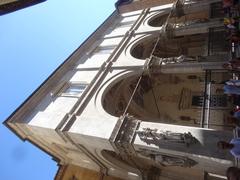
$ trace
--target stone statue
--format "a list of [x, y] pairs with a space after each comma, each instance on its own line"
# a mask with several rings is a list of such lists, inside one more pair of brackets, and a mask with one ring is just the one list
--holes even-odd
[[143, 128], [143, 131], [137, 131], [137, 133], [141, 140], [148, 144], [148, 145], [153, 144], [154, 144], [160, 147], [161, 143], [165, 142], [170, 143], [177, 143], [184, 144], [187, 146], [194, 144], [198, 142], [196, 138], [192, 136], [190, 132], [186, 133], [176, 133], [169, 131], [164, 131], [156, 132], [158, 131], [157, 129]]

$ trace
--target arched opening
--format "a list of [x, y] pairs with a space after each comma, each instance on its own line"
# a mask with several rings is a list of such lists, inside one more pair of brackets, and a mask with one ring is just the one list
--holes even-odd
[[126, 156], [125, 158], [121, 157], [121, 155], [116, 153], [116, 152], [108, 150], [102, 150], [101, 153], [104, 158], [111, 163], [121, 168], [131, 172], [132, 173], [139, 173], [139, 170], [144, 171], [146, 171], [150, 169], [155, 165], [159, 167], [163, 167], [160, 165], [158, 165], [151, 160], [146, 158], [143, 158], [139, 156]]
[[[168, 58], [174, 58], [178, 59], [178, 57], [185, 57], [185, 60], [189, 61], [227, 61], [228, 55], [230, 49], [230, 45], [228, 41], [226, 41], [228, 35], [224, 28], [225, 27], [215, 27], [213, 28], [209, 28], [208, 33], [194, 34], [190, 34], [182, 36], [176, 36], [167, 38], [163, 38], [163, 37], [158, 40], [157, 36], [148, 37], [144, 38], [135, 45], [131, 50], [131, 55], [136, 58], [144, 60], [152, 55], [153, 55], [159, 58], [165, 58], [165, 60]], [[154, 52], [152, 52], [155, 46], [156, 45]]]
[[118, 154], [113, 151], [106, 150], [102, 150], [101, 153], [104, 158], [111, 163], [122, 168], [123, 169], [129, 169], [127, 170], [135, 169], [133, 168], [131, 163], [125, 160]]
[[[188, 4], [192, 7], [191, 8], [187, 8], [188, 5], [185, 4], [185, 8], [183, 13], [181, 17], [177, 17], [176, 13], [173, 13], [171, 17], [169, 18], [168, 23], [173, 25], [177, 27], [182, 27], [191, 25], [197, 23], [206, 23], [212, 20], [214, 20], [214, 18], [223, 18], [224, 14], [222, 10], [222, 2], [216, 2], [214, 3], [205, 3], [200, 6], [196, 6], [193, 4]], [[160, 13], [151, 18], [148, 22], [149, 25], [153, 27], [161, 27], [166, 21], [170, 12], [170, 11], [166, 14]]]
[[[207, 51], [206, 46], [208, 38], [208, 34], [204, 33], [206, 34], [199, 34], [184, 36], [175, 37], [172, 39], [161, 39], [158, 43], [155, 52], [152, 54], [160, 58], [177, 57], [182, 55], [189, 56], [197, 56], [206, 55]], [[134, 47], [131, 52], [132, 56], [138, 59], [142, 59], [145, 60], [145, 59], [150, 57], [152, 51], [156, 43], [156, 37], [152, 37], [145, 40], [141, 42]]]
[[[186, 73], [172, 74], [154, 73], [150, 76], [144, 75], [130, 104], [127, 110], [127, 113], [143, 121], [162, 123], [198, 127], [202, 127], [202, 123], [209, 123], [209, 128], [220, 129], [224, 129], [226, 120], [232, 107], [227, 96], [218, 90], [223, 88], [222, 82], [230, 78], [230, 74], [226, 72], [211, 72], [211, 85], [207, 91], [211, 91], [210, 96], [206, 96], [206, 74], [204, 73]], [[106, 92], [103, 98], [103, 107], [111, 115], [119, 117], [124, 113], [139, 79], [139, 76], [132, 76], [117, 82]], [[209, 99], [208, 107], [206, 108], [204, 103]], [[203, 120], [207, 114], [210, 120]]]
[[[208, 22], [209, 20], [209, 15], [207, 11], [204, 11], [200, 12], [194, 13], [183, 15], [183, 16], [179, 18], [175, 16], [173, 16], [169, 19], [168, 23], [176, 26], [177, 28], [191, 25], [197, 23], [201, 23]], [[153, 27], [161, 27], [166, 21], [168, 17], [168, 14], [160, 14], [155, 16], [148, 21], [148, 24]]]
[[[189, 158], [182, 156], [172, 155], [165, 153], [159, 153], [161, 152], [145, 149], [140, 149], [135, 152], [139, 155], [135, 156], [125, 156], [124, 160], [119, 154], [118, 154], [113, 151], [106, 150], [102, 150], [102, 156], [108, 161], [120, 168], [127, 169], [125, 170], [130, 171], [131, 174], [134, 174], [138, 172], [138, 174], [141, 173], [141, 176], [145, 177], [147, 179], [158, 179], [162, 177], [176, 177], [176, 173], [180, 177], [189, 174], [189, 169], [197, 164], [197, 162]], [[196, 174], [197, 175], [201, 173], [201, 172], [195, 169], [191, 169], [192, 173]]]
[[155, 27], [160, 27], [166, 22], [168, 15], [169, 14], [163, 14], [165, 15], [159, 14], [161, 15], [158, 15], [150, 19], [148, 22], [149, 25]]

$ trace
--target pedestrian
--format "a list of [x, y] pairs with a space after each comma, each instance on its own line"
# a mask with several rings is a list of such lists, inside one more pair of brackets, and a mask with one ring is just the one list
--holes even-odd
[[238, 86], [231, 85], [227, 85], [225, 84], [223, 88], [224, 94], [233, 95], [231, 94], [240, 95], [240, 87]]
[[226, 172], [227, 179], [230, 180], [240, 180], [240, 169], [236, 167], [229, 167]]
[[240, 138], [234, 138], [229, 142], [223, 141], [219, 141], [217, 144], [218, 148], [222, 149], [223, 150], [229, 150], [232, 155], [236, 158], [240, 158]]

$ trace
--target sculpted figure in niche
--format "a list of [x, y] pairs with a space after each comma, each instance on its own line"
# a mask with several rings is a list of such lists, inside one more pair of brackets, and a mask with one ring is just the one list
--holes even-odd
[[192, 56], [180, 55], [181, 56], [171, 57], [167, 57], [161, 58], [156, 56], [152, 56], [153, 60], [159, 62], [156, 64], [163, 65], [172, 64], [179, 63], [196, 61], [200, 58], [197, 56], [196, 57]]

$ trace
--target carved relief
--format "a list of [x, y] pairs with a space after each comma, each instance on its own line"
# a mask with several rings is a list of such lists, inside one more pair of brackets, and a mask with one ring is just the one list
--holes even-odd
[[157, 129], [143, 128], [143, 131], [137, 131], [137, 133], [141, 140], [149, 145], [152, 144], [156, 145], [160, 147], [162, 143], [175, 143], [184, 144], [187, 146], [194, 144], [198, 142], [196, 138], [192, 136], [192, 135], [190, 132], [186, 133], [176, 133], [169, 131], [164, 131], [156, 132], [159, 130]]
[[178, 156], [174, 155], [166, 154], [151, 150], [145, 149], [141, 148], [143, 149], [141, 149], [137, 151], [140, 155], [150, 158], [151, 160], [156, 161], [154, 162], [163, 166], [173, 166], [188, 167], [192, 167], [199, 163], [187, 157], [182, 156]]
[[[161, 33], [167, 37], [169, 38], [165, 39], [163, 35], [160, 41], [159, 41], [153, 54], [153, 55], [158, 58], [156, 59], [161, 58], [158, 60], [165, 61], [165, 64], [174, 63], [179, 63], [191, 61], [195, 61], [199, 59], [198, 57], [203, 55], [204, 50], [205, 42], [207, 38], [207, 33], [199, 35], [189, 35], [181, 37], [175, 37], [174, 34], [174, 29], [172, 25], [168, 23], [168, 25], [163, 27]], [[146, 38], [142, 43], [141, 41], [141, 45], [137, 45], [132, 49], [131, 54], [136, 58], [140, 59], [144, 59], [151, 57], [152, 50], [156, 42], [156, 37], [152, 37], [154, 38]], [[196, 51], [192, 51], [192, 49], [197, 49], [195, 48], [199, 49]], [[159, 64], [159, 61], [155, 62]], [[141, 50], [144, 49], [144, 51]]]
[[151, 66], [157, 66], [171, 64], [179, 63], [188, 62], [196, 62], [201, 57], [195, 56], [190, 56], [182, 55], [178, 55], [180, 56], [166, 57], [163, 58], [155, 56], [150, 57], [153, 58], [149, 61], [153, 62], [151, 64]]

